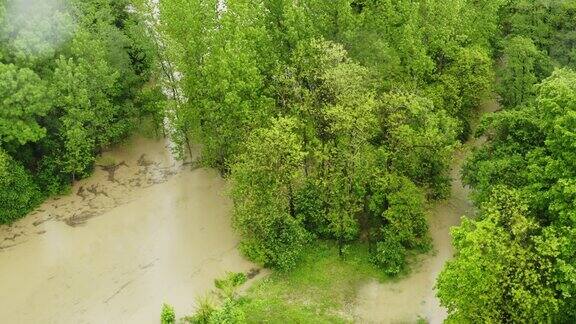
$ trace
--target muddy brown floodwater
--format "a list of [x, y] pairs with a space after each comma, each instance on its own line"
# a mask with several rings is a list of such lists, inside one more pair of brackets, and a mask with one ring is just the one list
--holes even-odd
[[[355, 315], [358, 322], [365, 323], [414, 323], [421, 319], [433, 324], [442, 323], [447, 316], [446, 310], [439, 304], [434, 287], [436, 278], [441, 271], [445, 262], [452, 258], [454, 250], [451, 243], [450, 228], [459, 224], [461, 217], [465, 215], [470, 216], [474, 214], [475, 210], [469, 199], [469, 189], [463, 185], [460, 179], [461, 167], [471, 148], [480, 145], [485, 139], [471, 139], [455, 154], [452, 167], [451, 195], [449, 199], [432, 204], [428, 216], [430, 227], [430, 234], [433, 240], [434, 248], [432, 253], [419, 257], [415, 262], [414, 268], [408, 276], [394, 281], [381, 284], [375, 281], [369, 282], [360, 288], [356, 304]], [[498, 110], [497, 100], [489, 100], [482, 105], [480, 113], [490, 113]]]
[[106, 166], [98, 166], [93, 176], [74, 185], [70, 194], [49, 200], [25, 218], [9, 226], [0, 226], [0, 323], [157, 323], [162, 302], [171, 303], [183, 315], [193, 310], [194, 297], [210, 290], [214, 279], [229, 271], [249, 271], [255, 266], [240, 256], [236, 248], [238, 241], [230, 226], [230, 202], [225, 196], [225, 182], [214, 170], [195, 168], [193, 164], [176, 162], [167, 149], [165, 141], [137, 137], [105, 154]]

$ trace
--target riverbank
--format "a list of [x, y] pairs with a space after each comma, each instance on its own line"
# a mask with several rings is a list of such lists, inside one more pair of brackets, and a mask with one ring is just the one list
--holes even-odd
[[357, 295], [356, 292], [367, 279], [371, 278], [377, 282], [384, 282], [388, 279], [380, 269], [369, 261], [368, 245], [359, 243], [355, 243], [347, 247], [347, 252], [343, 258], [339, 256], [337, 243], [330, 241], [319, 241], [307, 248], [302, 259], [295, 268], [287, 272], [274, 271], [271, 275], [254, 283], [244, 294], [240, 304], [248, 323], [347, 323], [355, 320], [353, 306]]

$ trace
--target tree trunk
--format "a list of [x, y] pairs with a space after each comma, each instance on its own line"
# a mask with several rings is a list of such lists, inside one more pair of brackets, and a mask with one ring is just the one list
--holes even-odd
[[191, 146], [188, 135], [186, 134], [184, 134], [185, 140], [187, 146], [190, 159], [191, 162], [192, 160], [192, 151]]
[[368, 226], [367, 230], [368, 246], [369, 253], [373, 251], [373, 239], [372, 235], [373, 225], [373, 218], [370, 212], [369, 207], [369, 193], [367, 192], [364, 197], [363, 202], [363, 212]]
[[156, 118], [155, 117], [153, 118], [154, 124], [155, 138], [157, 139], [159, 136], [158, 127], [159, 129], [159, 124]]

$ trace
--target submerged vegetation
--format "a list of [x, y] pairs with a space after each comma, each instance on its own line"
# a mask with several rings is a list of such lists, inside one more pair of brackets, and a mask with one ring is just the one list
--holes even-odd
[[[575, 322], [576, 313], [576, 1], [518, 0], [162, 0], [158, 2], [119, 0], [0, 0], [0, 223], [10, 223], [28, 213], [44, 199], [63, 192], [77, 180], [89, 175], [103, 150], [129, 136], [137, 128], [152, 124], [157, 135], [169, 135], [180, 157], [184, 157], [194, 141], [202, 146], [201, 162], [229, 180], [233, 224], [241, 239], [239, 251], [256, 263], [276, 271], [241, 295], [236, 290], [247, 280], [243, 274], [232, 274], [217, 282], [216, 300], [202, 300], [196, 314], [183, 320], [196, 323], [286, 322], [346, 322], [354, 319], [345, 312], [359, 285], [368, 278], [384, 279], [408, 272], [408, 256], [433, 249], [425, 216], [430, 202], [447, 198], [450, 192], [450, 169], [454, 151], [472, 135], [487, 139], [466, 161], [461, 177], [472, 189], [472, 199], [479, 212], [452, 230], [456, 254], [439, 276], [436, 287], [441, 304], [448, 309], [450, 323]], [[502, 110], [484, 117], [473, 135], [479, 104], [497, 94]], [[176, 322], [175, 310], [166, 304], [162, 312], [162, 323]], [[115, 161], [101, 161], [109, 168]]]

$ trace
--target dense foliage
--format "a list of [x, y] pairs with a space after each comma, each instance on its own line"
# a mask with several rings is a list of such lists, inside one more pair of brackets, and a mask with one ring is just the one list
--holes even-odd
[[[392, 276], [403, 271], [409, 252], [430, 249], [425, 211], [428, 201], [449, 195], [449, 166], [454, 149], [471, 134], [471, 122], [481, 101], [497, 90], [503, 110], [484, 119], [475, 134], [488, 139], [464, 165], [463, 180], [473, 188], [473, 199], [479, 210], [477, 219], [467, 219], [453, 231], [456, 258], [445, 267], [437, 282], [438, 295], [452, 322], [575, 322], [576, 311], [576, 71], [576, 1], [522, 0], [161, 0], [158, 13], [147, 0], [0, 0], [0, 223], [12, 222], [34, 208], [44, 197], [64, 191], [71, 182], [90, 174], [101, 151], [127, 137], [141, 119], [148, 116], [159, 130], [166, 127], [181, 154], [190, 151], [192, 138], [202, 145], [202, 162], [229, 178], [234, 205], [233, 224], [242, 237], [240, 249], [249, 258], [265, 266], [288, 270], [295, 266], [313, 241], [324, 238], [336, 242], [340, 258], [347, 253], [347, 245], [358, 240], [367, 243], [370, 252], [365, 257]], [[238, 285], [233, 277], [216, 284], [226, 294], [218, 307], [208, 307], [193, 320], [216, 323], [242, 321], [246, 317], [232, 292]], [[162, 321], [175, 322], [174, 310], [165, 306]]]
[[181, 86], [186, 100], [174, 107], [180, 138], [197, 137], [203, 146], [203, 163], [217, 168], [231, 179], [235, 226], [242, 236], [241, 250], [250, 258], [264, 265], [285, 269], [295, 265], [307, 243], [318, 238], [335, 239], [342, 255], [348, 242], [361, 239], [369, 243], [373, 261], [392, 275], [404, 269], [407, 251], [429, 249], [425, 211], [426, 200], [446, 197], [449, 191], [449, 162], [458, 139], [467, 138], [469, 123], [478, 105], [490, 92], [493, 79], [490, 45], [498, 28], [499, 1], [327, 1], [259, 0], [201, 1], [167, 0], [161, 2], [161, 27], [163, 42], [170, 45], [166, 52], [183, 76]]
[[481, 210], [478, 220], [466, 220], [453, 233], [457, 254], [455, 260], [448, 263], [438, 280], [439, 297], [450, 313], [450, 320], [457, 322], [539, 322], [572, 323], [576, 320], [576, 136], [576, 73], [570, 69], [574, 67], [574, 26], [576, 11], [576, 1], [518, 1], [509, 2], [501, 11], [502, 21], [501, 80], [500, 91], [504, 110], [486, 118], [479, 129], [478, 136], [485, 135], [489, 141], [474, 153], [464, 168], [464, 180], [474, 189], [473, 198]]
[[110, 145], [126, 137], [135, 125], [136, 119], [152, 112], [147, 103], [157, 99], [149, 95], [154, 85], [147, 84], [155, 71], [156, 49], [138, 15], [128, 8], [129, 1], [94, 0], [86, 1], [0, 1], [0, 159], [2, 167], [0, 178], [0, 223], [9, 222], [25, 214], [46, 196], [60, 192], [76, 179], [86, 176], [91, 171], [97, 154]]
[[2, 212], [0, 219], [4, 222], [11, 222], [27, 212], [37, 204], [41, 196], [38, 186], [33, 180], [29, 173], [19, 164], [3, 151], [0, 151], [0, 209]]

